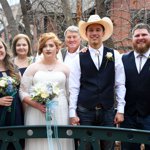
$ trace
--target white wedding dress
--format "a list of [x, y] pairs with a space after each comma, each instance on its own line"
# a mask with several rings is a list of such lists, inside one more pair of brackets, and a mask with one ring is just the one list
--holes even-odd
[[[32, 80], [32, 82], [33, 86], [38, 83], [47, 83], [48, 81], [53, 82], [57, 82], [60, 89], [60, 92], [58, 97], [54, 99], [58, 101], [58, 105], [56, 111], [55, 110], [55, 115], [57, 122], [58, 125], [67, 125], [69, 124], [68, 107], [68, 103], [66, 91], [66, 77], [64, 73], [59, 71], [37, 71], [34, 76]], [[25, 125], [46, 125], [45, 114], [43, 113], [37, 109], [28, 105], [26, 108], [25, 113]], [[37, 138], [35, 139], [26, 139], [25, 146], [25, 150], [51, 150], [51, 149], [48, 148], [48, 139], [44, 138], [37, 139]], [[62, 150], [74, 150], [74, 146], [73, 139], [60, 139], [59, 137], [59, 142], [61, 146], [61, 149]], [[53, 150], [60, 150], [60, 149], [58, 149], [58, 142], [55, 141], [58, 140], [53, 138], [52, 140], [54, 145], [54, 149]]]

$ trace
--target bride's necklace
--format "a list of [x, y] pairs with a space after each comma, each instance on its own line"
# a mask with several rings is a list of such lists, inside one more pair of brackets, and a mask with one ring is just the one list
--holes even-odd
[[56, 65], [57, 64], [54, 64], [50, 65], [46, 65], [46, 69], [49, 71], [53, 71], [55, 69]]
[[47, 63], [49, 62], [43, 62], [44, 65], [47, 71], [53, 71], [56, 67], [57, 61], [53, 61], [51, 62]]
[[51, 67], [50, 66], [47, 70], [51, 72], [52, 71], [55, 69], [55, 66]]

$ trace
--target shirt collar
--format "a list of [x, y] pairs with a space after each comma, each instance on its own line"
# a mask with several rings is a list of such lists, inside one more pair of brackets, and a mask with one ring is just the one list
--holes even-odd
[[[147, 58], [149, 58], [150, 54], [150, 49], [145, 53], [143, 55]], [[136, 59], [140, 54], [135, 51], [134, 50], [134, 55]]]
[[103, 43], [100, 48], [96, 49], [92, 48], [90, 45], [88, 46], [90, 53], [94, 53], [93, 52], [95, 53], [98, 49], [100, 55], [103, 56], [103, 50], [104, 48]]
[[73, 53], [70, 53], [67, 49], [67, 54], [71, 55], [74, 54], [79, 54], [80, 49], [80, 45], [77, 50]]

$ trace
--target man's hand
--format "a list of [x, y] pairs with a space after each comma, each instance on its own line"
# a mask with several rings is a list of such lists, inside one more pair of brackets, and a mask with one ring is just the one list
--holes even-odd
[[79, 117], [74, 117], [70, 118], [70, 124], [73, 125], [80, 125], [79, 121], [80, 121]]
[[86, 52], [88, 48], [86, 47], [85, 47], [81, 49], [80, 52], [85, 53]]
[[116, 113], [114, 120], [114, 124], [118, 124], [124, 121], [124, 114], [122, 113]]

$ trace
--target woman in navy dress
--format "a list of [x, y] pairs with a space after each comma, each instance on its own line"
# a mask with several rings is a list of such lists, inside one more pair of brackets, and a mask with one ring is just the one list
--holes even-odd
[[[7, 47], [3, 40], [1, 38], [0, 40], [0, 79], [2, 79], [2, 77], [10, 77], [15, 80], [18, 84], [16, 85], [16, 89], [17, 89], [14, 95], [12, 96], [8, 94], [8, 95], [1, 92], [0, 95], [0, 127], [9, 126], [23, 125], [23, 113], [22, 104], [19, 97], [19, 89], [20, 77], [19, 72], [17, 69], [17, 67], [15, 67], [11, 59], [9, 52], [10, 52]], [[7, 150], [15, 150], [15, 149], [12, 144], [9, 144]], [[0, 142], [0, 150], [1, 148], [1, 140]], [[1, 88], [2, 90], [2, 87]]]
[[14, 64], [17, 65], [20, 71], [21, 75], [23, 75], [23, 74], [26, 69], [34, 60], [34, 58], [30, 55], [32, 55], [31, 42], [28, 36], [24, 34], [17, 34], [14, 38], [12, 44], [12, 49], [14, 57]]

